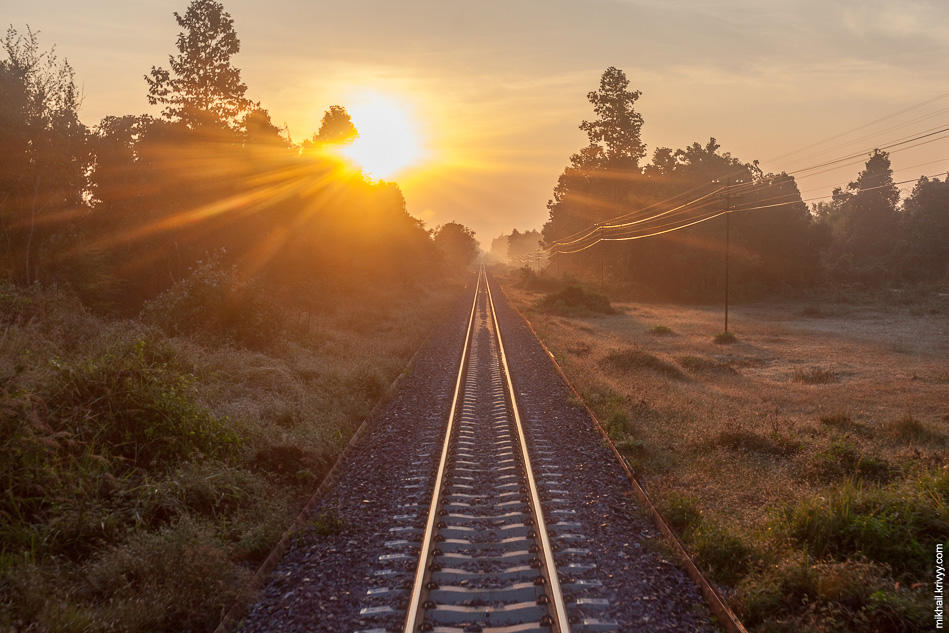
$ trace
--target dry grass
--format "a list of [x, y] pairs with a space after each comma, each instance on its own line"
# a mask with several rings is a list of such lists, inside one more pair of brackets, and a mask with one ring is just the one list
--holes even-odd
[[90, 314], [76, 302], [54, 291], [23, 291], [0, 286], [0, 486], [0, 630], [73, 631], [205, 631], [213, 629], [224, 607], [239, 596], [246, 578], [270, 550], [355, 429], [444, 312], [455, 292], [450, 288], [403, 294], [383, 292], [363, 298], [371, 302], [337, 307], [284, 331], [280, 338], [243, 345], [235, 336], [213, 345], [205, 334], [175, 338], [137, 320], [111, 321]]
[[[600, 419], [619, 419], [610, 434], [636, 449], [628, 458], [712, 576], [735, 590], [733, 601], [753, 631], [914, 630], [927, 620], [920, 615], [925, 596], [917, 583], [930, 580], [925, 568], [896, 570], [891, 562], [931, 548], [930, 521], [949, 521], [944, 459], [949, 431], [949, 384], [944, 380], [949, 359], [942, 305], [936, 315], [911, 313], [913, 306], [827, 302], [822, 304], [766, 303], [733, 307], [732, 322], [737, 339], [729, 345], [715, 344], [714, 335], [721, 327], [721, 308], [617, 303], [619, 314], [596, 318], [555, 319], [530, 309], [536, 296], [508, 286], [508, 295], [527, 315]], [[638, 358], [654, 358], [689, 371], [690, 380], [678, 380], [643, 361], [620, 373], [602, 360], [615, 350], [636, 349]], [[660, 321], [677, 336], [655, 336], [650, 328]], [[923, 519], [884, 519], [880, 512]], [[556, 351], [583, 347], [585, 354], [560, 354]]]

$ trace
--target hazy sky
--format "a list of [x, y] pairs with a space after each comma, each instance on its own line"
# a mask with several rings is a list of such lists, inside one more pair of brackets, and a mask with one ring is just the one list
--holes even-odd
[[[611, 64], [625, 70], [634, 88], [644, 91], [638, 105], [645, 118], [644, 137], [650, 156], [656, 146], [678, 147], [715, 136], [725, 150], [745, 161], [760, 159], [765, 170], [791, 170], [843, 156], [949, 122], [949, 81], [945, 70], [949, 51], [949, 2], [787, 0], [662, 2], [657, 0], [434, 1], [350, 0], [343, 2], [225, 0], [243, 46], [236, 59], [250, 92], [297, 141], [317, 130], [323, 111], [331, 104], [347, 105], [368, 90], [403, 100], [421, 122], [431, 162], [398, 177], [412, 213], [432, 225], [454, 219], [474, 227], [485, 247], [497, 233], [541, 226], [547, 217], [545, 204], [569, 155], [585, 143], [577, 123], [592, 115], [585, 94], [597, 86], [601, 72]], [[84, 92], [83, 120], [92, 125], [105, 115], [150, 112], [143, 76], [153, 64], [166, 66], [178, 29], [171, 12], [185, 10], [187, 1], [101, 0], [0, 0], [5, 23], [39, 30], [43, 47], [56, 43], [58, 55], [71, 61]], [[949, 139], [893, 154], [897, 180], [949, 170]], [[822, 195], [854, 178], [860, 166], [849, 166], [800, 181], [805, 197]], [[811, 150], [780, 158], [786, 153], [914, 105], [913, 109]]]

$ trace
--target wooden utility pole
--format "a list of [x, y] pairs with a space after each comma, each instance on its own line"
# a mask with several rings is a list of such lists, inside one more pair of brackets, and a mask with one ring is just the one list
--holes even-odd
[[730, 234], [730, 179], [727, 179], [725, 186], [725, 222], [726, 226], [725, 241], [725, 284], [724, 307], [724, 332], [728, 334], [729, 296], [729, 268]]

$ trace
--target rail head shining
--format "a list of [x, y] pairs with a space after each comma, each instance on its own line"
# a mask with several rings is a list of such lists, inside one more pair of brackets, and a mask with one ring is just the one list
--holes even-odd
[[477, 303], [484, 273], [481, 269], [476, 283], [461, 360], [459, 366], [440, 458], [433, 493], [421, 546], [418, 566], [414, 580], [404, 627], [404, 633], [414, 633], [421, 607], [420, 603], [426, 571], [431, 553], [438, 505], [441, 497], [443, 479], [449, 452], [454, 422], [470, 347], [470, 343]]
[[532, 468], [523, 427], [505, 351], [490, 286], [482, 266], [489, 307], [495, 329], [499, 354], [518, 436], [536, 522], [536, 531], [540, 540], [555, 614], [555, 621], [553, 630], [562, 633], [570, 633], [570, 627], [551, 545]]

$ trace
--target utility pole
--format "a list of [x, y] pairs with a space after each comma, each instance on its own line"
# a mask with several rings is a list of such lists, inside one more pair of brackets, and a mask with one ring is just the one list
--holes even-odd
[[730, 235], [730, 186], [731, 180], [727, 178], [725, 186], [725, 221], [726, 225], [725, 246], [725, 291], [724, 304], [725, 308], [724, 313], [724, 333], [728, 333], [729, 294], [729, 269]]

